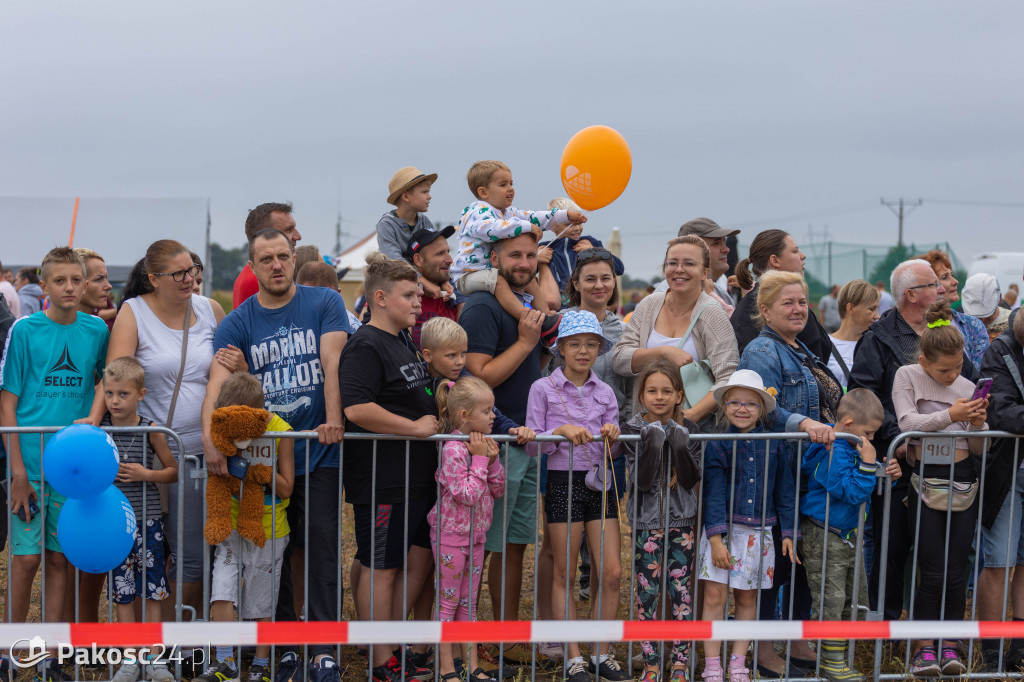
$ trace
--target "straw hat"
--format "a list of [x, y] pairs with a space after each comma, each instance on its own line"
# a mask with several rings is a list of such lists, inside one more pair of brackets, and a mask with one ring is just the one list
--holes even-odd
[[389, 195], [387, 201], [391, 204], [397, 206], [397, 202], [402, 193], [414, 186], [422, 182], [426, 181], [431, 183], [435, 182], [438, 177], [436, 173], [430, 174], [425, 174], [415, 167], [404, 167], [396, 172], [388, 184]]
[[776, 399], [764, 386], [762, 378], [755, 370], [741, 369], [735, 371], [731, 376], [727, 384], [714, 390], [713, 395], [717, 404], [721, 406], [727, 392], [733, 388], [743, 388], [755, 391], [760, 395], [763, 401], [766, 414], [774, 410], [776, 406]]

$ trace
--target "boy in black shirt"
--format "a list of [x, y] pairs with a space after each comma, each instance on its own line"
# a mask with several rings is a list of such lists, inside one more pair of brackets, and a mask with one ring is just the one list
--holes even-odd
[[[426, 518], [436, 499], [437, 448], [434, 443], [396, 440], [366, 441], [346, 441], [342, 460], [346, 500], [353, 504], [357, 546], [356, 559], [369, 570], [360, 570], [360, 585], [355, 591], [359, 612], [376, 620], [404, 619], [401, 610], [402, 569], [404, 565], [407, 604], [414, 604], [430, 574], [433, 561]], [[405, 331], [414, 324], [421, 310], [419, 276], [412, 266], [377, 253], [368, 257], [364, 284], [371, 319], [350, 338], [341, 356], [339, 371], [342, 402], [350, 433], [392, 434], [420, 439], [437, 433], [436, 408], [426, 367], [414, 351]], [[373, 679], [385, 682], [401, 680], [401, 664], [391, 652], [393, 647], [375, 646], [372, 657]], [[430, 671], [405, 662], [406, 677], [433, 676]], [[374, 584], [372, 596], [370, 590], [371, 570]], [[398, 603], [392, 596], [398, 589]]]

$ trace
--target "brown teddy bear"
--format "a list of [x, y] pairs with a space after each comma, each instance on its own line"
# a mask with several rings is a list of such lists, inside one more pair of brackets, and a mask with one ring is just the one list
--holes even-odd
[[[207, 520], [204, 531], [205, 540], [211, 545], [217, 545], [229, 537], [232, 530], [232, 522], [230, 513], [232, 496], [238, 496], [240, 487], [242, 493], [237, 521], [237, 529], [240, 536], [250, 540], [259, 547], [263, 548], [266, 538], [263, 522], [264, 504], [264, 485], [269, 484], [274, 474], [273, 468], [255, 463], [248, 468], [243, 485], [241, 480], [230, 475], [212, 475], [208, 477], [206, 494], [207, 506]], [[271, 417], [268, 411], [241, 405], [233, 405], [214, 410], [211, 423], [211, 440], [220, 452], [228, 458], [241, 455], [238, 451], [247, 448], [252, 440], [264, 434]]]

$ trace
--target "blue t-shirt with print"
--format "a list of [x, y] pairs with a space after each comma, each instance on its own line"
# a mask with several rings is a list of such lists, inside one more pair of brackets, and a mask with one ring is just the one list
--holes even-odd
[[[109, 335], [107, 325], [100, 318], [79, 312], [74, 323], [65, 325], [53, 321], [42, 311], [19, 320], [12, 326], [0, 369], [0, 381], [4, 390], [18, 396], [16, 418], [18, 426], [68, 426], [75, 420], [88, 416], [94, 399], [95, 384], [101, 377], [105, 362]], [[41, 463], [40, 440], [38, 434], [20, 434], [21, 453], [28, 479], [34, 481], [40, 480]], [[43, 439], [46, 443], [53, 434], [47, 434]]]
[[[297, 285], [295, 295], [289, 303], [279, 308], [266, 308], [259, 303], [257, 295], [250, 297], [224, 318], [217, 330], [214, 343], [215, 351], [230, 345], [243, 350], [250, 372], [261, 381], [267, 410], [279, 416], [291, 425], [295, 431], [314, 430], [325, 422], [326, 416], [324, 389], [325, 376], [320, 353], [320, 340], [322, 335], [333, 332], [351, 332], [343, 299], [335, 290]], [[313, 439], [297, 442], [295, 448], [295, 474], [306, 474], [306, 444], [309, 443], [309, 472], [321, 467], [339, 467], [339, 445], [325, 445]]]

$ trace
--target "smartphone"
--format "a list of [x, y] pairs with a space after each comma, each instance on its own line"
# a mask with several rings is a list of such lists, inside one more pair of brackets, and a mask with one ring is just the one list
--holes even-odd
[[228, 474], [239, 479], [244, 479], [250, 465], [250, 461], [241, 455], [238, 455], [228, 458], [227, 465]]
[[978, 381], [975, 391], [971, 400], [973, 401], [986, 398], [989, 394], [992, 382], [992, 378], [983, 378]]
[[39, 509], [35, 499], [30, 497], [28, 507], [28, 514], [26, 519], [25, 507], [20, 508], [17, 513], [18, 518], [24, 523], [28, 523], [30, 521], [39, 513]]

